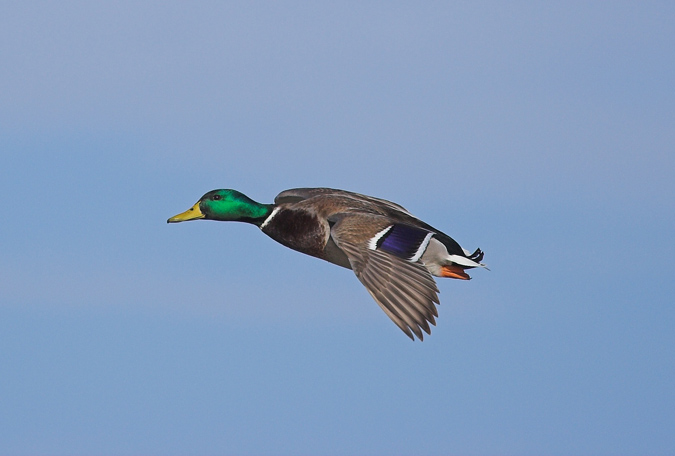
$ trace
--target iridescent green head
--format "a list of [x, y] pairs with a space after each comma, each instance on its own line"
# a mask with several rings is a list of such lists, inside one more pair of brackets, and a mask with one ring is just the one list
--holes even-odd
[[254, 201], [238, 191], [229, 189], [212, 190], [205, 194], [193, 207], [182, 213], [168, 219], [167, 223], [173, 223], [191, 220], [202, 219], [222, 221], [241, 221], [260, 225], [271, 212], [274, 206], [272, 205], [261, 204]]

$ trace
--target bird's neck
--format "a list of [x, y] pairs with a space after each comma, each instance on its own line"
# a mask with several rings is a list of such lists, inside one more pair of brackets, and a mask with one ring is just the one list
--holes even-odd
[[275, 207], [275, 204], [261, 204], [251, 200], [247, 205], [246, 209], [238, 220], [239, 221], [253, 224], [259, 227], [263, 224], [272, 213]]

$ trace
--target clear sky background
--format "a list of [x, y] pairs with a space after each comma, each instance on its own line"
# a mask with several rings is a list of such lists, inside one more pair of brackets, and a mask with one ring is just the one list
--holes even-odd
[[[26, 455], [109, 454], [435, 454], [675, 454], [675, 4], [671, 2], [337, 2], [26, 2], [0, 2], [0, 413], [0, 454]], [[472, 282], [440, 280], [441, 304], [438, 325], [424, 342], [411, 342], [376, 305], [351, 271], [287, 250], [246, 224], [200, 222], [166, 225], [167, 218], [190, 207], [206, 190], [234, 187], [260, 202], [270, 202], [280, 190], [304, 185], [342, 188], [394, 200], [470, 249], [481, 247], [491, 271], [475, 271]]]

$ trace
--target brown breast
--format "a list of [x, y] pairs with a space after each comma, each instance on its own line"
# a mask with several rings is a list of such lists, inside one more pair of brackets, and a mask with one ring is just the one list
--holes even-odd
[[278, 242], [290, 248], [312, 256], [323, 258], [324, 254], [324, 249], [328, 240], [329, 232], [328, 224], [320, 219], [314, 212], [302, 209], [280, 208], [269, 222], [262, 229], [265, 233]]

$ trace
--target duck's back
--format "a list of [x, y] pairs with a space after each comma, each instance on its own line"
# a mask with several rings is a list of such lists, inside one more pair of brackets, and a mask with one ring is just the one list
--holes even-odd
[[322, 213], [327, 218], [334, 214], [353, 211], [374, 213], [379, 214], [397, 219], [401, 217], [417, 220], [407, 209], [390, 201], [354, 192], [329, 188], [299, 188], [286, 190], [278, 194], [275, 199], [275, 205], [293, 205], [297, 207], [314, 208]]

